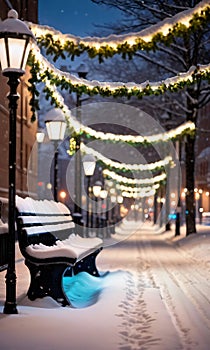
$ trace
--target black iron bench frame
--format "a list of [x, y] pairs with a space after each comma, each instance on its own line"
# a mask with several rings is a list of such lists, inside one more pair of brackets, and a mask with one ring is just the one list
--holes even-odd
[[[58, 256], [45, 258], [43, 259], [29, 255], [26, 249], [29, 245], [42, 244], [49, 247], [55, 245], [58, 240], [62, 240], [68, 237], [75, 230], [72, 227], [71, 218], [71, 214], [64, 214], [60, 213], [56, 214], [27, 212], [19, 211], [17, 208], [16, 219], [17, 225], [18, 239], [20, 250], [25, 259], [25, 264], [30, 272], [30, 284], [27, 295], [30, 300], [33, 300], [47, 296], [51, 297], [62, 305], [62, 306], [71, 305], [71, 304], [63, 290], [62, 283], [63, 276], [72, 276], [77, 274], [80, 272], [86, 272], [94, 276], [98, 277], [100, 276], [96, 265], [96, 257], [103, 248], [101, 245], [101, 247], [88, 249], [81, 257], [77, 258]], [[36, 231], [36, 227], [40, 229], [42, 217], [44, 218], [49, 217], [48, 229], [47, 231], [43, 228], [43, 232], [34, 232], [33, 234], [28, 234], [27, 229], [32, 227]], [[67, 222], [71, 223], [70, 228], [68, 229], [56, 231], [53, 222], [58, 217], [63, 220], [55, 223], [57, 224], [62, 224]], [[24, 221], [27, 216], [31, 218], [30, 223]], [[52, 232], [49, 228], [51, 226]], [[61, 239], [57, 237], [64, 237]]]

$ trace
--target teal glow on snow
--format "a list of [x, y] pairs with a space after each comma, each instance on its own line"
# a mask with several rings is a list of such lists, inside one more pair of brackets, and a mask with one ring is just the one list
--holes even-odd
[[103, 287], [104, 283], [104, 277], [95, 277], [85, 272], [82, 272], [70, 277], [64, 275], [63, 280], [63, 289], [66, 296], [73, 307], [78, 308], [84, 308], [94, 304], [97, 300]]

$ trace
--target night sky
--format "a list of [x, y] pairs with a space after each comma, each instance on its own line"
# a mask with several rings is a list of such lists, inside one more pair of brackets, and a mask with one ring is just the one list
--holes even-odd
[[44, 25], [48, 25], [64, 33], [72, 34], [83, 37], [97, 31], [92, 24], [101, 24], [113, 22], [117, 19], [119, 19], [119, 11], [102, 6], [96, 5], [90, 0], [61, 0], [57, 1], [47, 0], [39, 0], [39, 23]]

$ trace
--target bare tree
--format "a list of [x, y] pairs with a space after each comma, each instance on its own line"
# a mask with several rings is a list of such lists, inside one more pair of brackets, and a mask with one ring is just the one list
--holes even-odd
[[[146, 71], [149, 73], [147, 79], [151, 80], [155, 76], [160, 80], [190, 69], [190, 67], [209, 63], [210, 33], [209, 29], [210, 24], [205, 24], [198, 27], [197, 31], [187, 32], [181, 37], [174, 37], [169, 47], [159, 42], [156, 52], [152, 52], [140, 51], [135, 54], [134, 61], [136, 65], [135, 59], [139, 58], [147, 64], [146, 67], [154, 67], [152, 68], [144, 71], [144, 79]], [[114, 7], [123, 13], [123, 18], [120, 24], [114, 25], [107, 25], [102, 28], [108, 32], [123, 33], [134, 31], [138, 31], [151, 25], [159, 22], [167, 17], [171, 17], [180, 12], [194, 7], [201, 1], [197, 0], [155, 0], [157, 1], [149, 0], [145, 1], [141, 0], [91, 0], [95, 3], [102, 6]], [[193, 121], [197, 126], [199, 110], [210, 101], [209, 86], [208, 82], [197, 79], [195, 84], [185, 88], [182, 93], [171, 96], [174, 101], [173, 104], [177, 106], [176, 112], [184, 114], [187, 121]], [[186, 186], [187, 190], [186, 197], [186, 234], [196, 233], [195, 216], [194, 185], [195, 153], [195, 143], [196, 137], [187, 136], [185, 146], [186, 168]], [[171, 116], [175, 112], [171, 109]], [[149, 101], [148, 97], [144, 100]], [[167, 92], [167, 96], [171, 95]]]

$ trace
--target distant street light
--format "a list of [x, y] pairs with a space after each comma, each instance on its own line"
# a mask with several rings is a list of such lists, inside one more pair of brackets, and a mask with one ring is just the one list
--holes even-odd
[[[181, 175], [180, 173], [178, 174], [177, 189], [178, 201], [176, 210], [176, 214], [175, 231], [175, 236], [179, 236], [180, 234], [180, 225], [181, 207], [181, 200], [180, 195], [181, 195], [180, 191], [181, 187]], [[180, 139], [176, 144], [178, 157], [179, 163], [181, 162], [181, 155], [182, 149], [181, 151], [182, 144]]]
[[67, 196], [67, 195], [66, 191], [62, 190], [59, 192], [59, 197], [61, 201], [65, 202], [65, 200]]
[[98, 198], [99, 198], [102, 186], [102, 182], [100, 181], [96, 181], [94, 186], [93, 187], [93, 193], [96, 199], [96, 211], [95, 209], [96, 213], [96, 228], [100, 227], [99, 226], [99, 222], [98, 207]]
[[15, 200], [16, 190], [16, 181], [15, 177], [16, 173], [16, 128], [17, 102], [19, 97], [17, 93], [17, 88], [19, 84], [19, 79], [25, 72], [25, 68], [30, 50], [32, 41], [36, 41], [32, 33], [26, 25], [26, 24], [18, 19], [18, 13], [14, 10], [10, 10], [8, 13], [8, 18], [0, 23], [0, 59], [2, 72], [4, 76], [8, 77], [8, 84], [10, 88], [10, 94], [7, 96], [9, 100], [9, 110], [10, 114], [9, 125], [9, 215], [8, 230], [9, 228], [8, 243], [8, 266], [6, 276], [6, 299], [4, 309], [5, 314], [17, 314], [16, 299], [16, 283], [15, 260], [15, 224], [16, 204]]
[[93, 176], [95, 169], [96, 164], [96, 160], [94, 156], [89, 154], [88, 154], [84, 156], [82, 162], [83, 160], [83, 164], [84, 172], [88, 180], [87, 187], [87, 215], [86, 224], [87, 230], [88, 232], [90, 212], [89, 208], [90, 184], [90, 180], [91, 176]]
[[117, 199], [116, 195], [115, 190], [113, 187], [111, 190], [110, 188], [110, 192], [111, 194], [110, 198], [112, 205], [111, 220], [112, 225], [113, 225], [112, 229], [112, 233], [115, 233], [116, 216], [116, 215], [115, 211]]
[[45, 133], [43, 129], [38, 129], [36, 135], [36, 139], [39, 144], [43, 142], [44, 141]]
[[36, 138], [38, 147], [38, 180], [37, 185], [38, 189], [38, 197], [39, 199], [43, 199], [44, 193], [44, 185], [45, 185], [43, 181], [41, 181], [40, 176], [41, 161], [40, 157], [41, 147], [40, 147], [44, 140], [45, 134], [44, 130], [40, 128], [39, 127], [36, 134]]
[[58, 146], [59, 142], [63, 140], [64, 138], [66, 127], [66, 122], [63, 113], [60, 109], [56, 108], [54, 108], [47, 112], [47, 113], [45, 117], [45, 122], [49, 139], [54, 142], [54, 151], [55, 149], [54, 156], [54, 200], [56, 201], [58, 200], [57, 196], [58, 186], [58, 181], [57, 177], [58, 171]]
[[[81, 198], [81, 160], [80, 147], [81, 141], [80, 134], [78, 134], [75, 139], [76, 143], [75, 164], [75, 188], [74, 197], [75, 195], [74, 202], [74, 211], [73, 215], [74, 219], [77, 224], [82, 226], [82, 219]], [[82, 93], [80, 95], [77, 91], [76, 96], [76, 117], [79, 122], [81, 122], [81, 107], [82, 101], [81, 97]], [[76, 72], [78, 74], [79, 78], [85, 79], [88, 73], [87, 66], [83, 63], [81, 63], [77, 69]]]
[[102, 200], [102, 207], [103, 211], [101, 217], [101, 226], [103, 230], [103, 237], [107, 237], [109, 236], [108, 229], [109, 231], [108, 224], [107, 216], [108, 202], [108, 191], [106, 189], [102, 189], [100, 192], [100, 197]]

